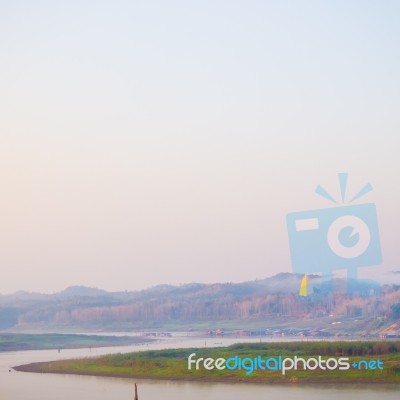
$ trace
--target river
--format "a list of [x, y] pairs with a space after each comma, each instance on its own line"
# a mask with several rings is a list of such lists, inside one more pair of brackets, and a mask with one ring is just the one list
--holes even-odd
[[[68, 350], [63, 350], [59, 353], [53, 350], [6, 352], [0, 354], [0, 400], [133, 400], [133, 380], [120, 378], [96, 377], [71, 375], [39, 374], [10, 371], [10, 367], [33, 362], [91, 356], [121, 352], [180, 347], [210, 347], [233, 344], [239, 339], [206, 339], [176, 337], [145, 345], [140, 345], [108, 348]], [[303, 386], [292, 386], [245, 384], [202, 383], [147, 380], [135, 380], [139, 388], [139, 400], [189, 400], [254, 399], [319, 400], [324, 399], [341, 400], [352, 399], [356, 396], [365, 400], [399, 400], [400, 386], [388, 385], [371, 386], [343, 385]], [[258, 341], [258, 339], [245, 339], [241, 338], [240, 341]]]

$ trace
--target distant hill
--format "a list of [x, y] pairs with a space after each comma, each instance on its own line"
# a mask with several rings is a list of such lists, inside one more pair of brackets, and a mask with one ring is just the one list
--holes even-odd
[[22, 292], [0, 296], [0, 329], [66, 328], [109, 329], [119, 330], [149, 327], [161, 327], [169, 325], [186, 326], [223, 321], [241, 322], [245, 326], [250, 321], [264, 321], [271, 325], [273, 320], [288, 318], [294, 319], [323, 318], [334, 315], [352, 318], [390, 318], [393, 312], [391, 307], [400, 302], [400, 289], [395, 286], [380, 286], [370, 281], [347, 281], [338, 278], [333, 281], [334, 293], [330, 293], [330, 286], [317, 275], [310, 275], [309, 280], [312, 294], [306, 298], [299, 297], [299, 291], [302, 275], [287, 273], [282, 273], [272, 277], [240, 283], [219, 283], [211, 284], [193, 283], [176, 286], [172, 285], [160, 285], [142, 291], [109, 292], [100, 289], [81, 286], [73, 286], [55, 294], [46, 294]]
[[71, 286], [62, 291], [57, 294], [56, 293], [57, 297], [91, 297], [108, 295], [109, 293], [107, 291], [100, 289], [90, 287], [82, 286]]

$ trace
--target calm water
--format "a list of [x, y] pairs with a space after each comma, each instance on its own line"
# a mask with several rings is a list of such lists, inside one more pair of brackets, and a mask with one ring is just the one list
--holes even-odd
[[[133, 399], [133, 380], [117, 378], [94, 377], [65, 375], [24, 373], [15, 371], [9, 372], [10, 367], [31, 362], [52, 360], [75, 357], [82, 357], [105, 354], [113, 352], [124, 352], [151, 349], [182, 347], [191, 347], [228, 345], [238, 340], [232, 339], [219, 339], [214, 340], [173, 338], [162, 342], [145, 345], [116, 348], [93, 349], [90, 353], [89, 349], [71, 350], [64, 350], [60, 354], [53, 350], [14, 352], [0, 353], [0, 400], [116, 400]], [[186, 400], [257, 399], [314, 400], [327, 399], [337, 400], [340, 395], [341, 400], [352, 399], [358, 395], [363, 400], [376, 399], [390, 400], [399, 399], [400, 387], [387, 385], [375, 387], [355, 386], [323, 386], [319, 387], [303, 386], [280, 386], [241, 384], [186, 383], [148, 380], [136, 380], [139, 386], [139, 400]], [[255, 341], [239, 339], [242, 341]]]

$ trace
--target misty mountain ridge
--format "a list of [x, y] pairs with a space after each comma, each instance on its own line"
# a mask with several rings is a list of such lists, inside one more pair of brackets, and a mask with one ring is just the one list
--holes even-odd
[[279, 318], [293, 318], [299, 320], [306, 318], [323, 318], [332, 314], [350, 317], [360, 317], [377, 318], [381, 316], [395, 316], [397, 308], [392, 310], [393, 306], [400, 302], [400, 287], [393, 285], [381, 286], [375, 282], [366, 280], [348, 280], [341, 278], [335, 278], [329, 283], [317, 275], [308, 275], [310, 292], [307, 298], [298, 296], [303, 274], [281, 273], [271, 277], [239, 283], [191, 283], [180, 285], [171, 285], [165, 284], [138, 291], [108, 292], [101, 289], [82, 286], [71, 286], [60, 292], [51, 294], [32, 293], [20, 291], [13, 294], [0, 296], [0, 329], [68, 329], [72, 327], [76, 329], [125, 330], [147, 327], [162, 327], [170, 324], [180, 326], [225, 321], [234, 321], [245, 324], [249, 321], [261, 321]]
[[[181, 294], [189, 292], [196, 292], [200, 290], [213, 291], [223, 290], [229, 288], [228, 291], [247, 293], [259, 292], [260, 291], [270, 293], [298, 293], [301, 281], [304, 275], [286, 272], [282, 272], [270, 277], [237, 283], [228, 282], [214, 283], [187, 283], [178, 285], [166, 284], [160, 284], [146, 289], [131, 291], [126, 290], [122, 291], [113, 292], [102, 289], [80, 285], [76, 285], [70, 286], [59, 292], [53, 293], [27, 292], [23, 290], [10, 294], [0, 294], [0, 300], [11, 300], [34, 301], [57, 299], [62, 299], [76, 297], [139, 297], [150, 297], [153, 295], [162, 295]], [[345, 283], [349, 284], [350, 288], [361, 290], [367, 290], [380, 286], [375, 281], [359, 279], [357, 280], [348, 280], [344, 278], [334, 278], [332, 281], [343, 287]], [[321, 281], [321, 276], [314, 274], [309, 274], [308, 278], [311, 284], [315, 285], [318, 289], [319, 286], [325, 287], [327, 285]], [[400, 271], [393, 271], [392, 274], [400, 274]]]

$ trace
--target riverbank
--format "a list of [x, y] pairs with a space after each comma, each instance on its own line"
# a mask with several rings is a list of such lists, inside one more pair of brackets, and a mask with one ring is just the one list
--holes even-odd
[[[400, 341], [394, 342], [308, 342], [239, 344], [222, 348], [198, 348], [152, 351], [110, 355], [100, 357], [29, 364], [15, 367], [16, 371], [104, 376], [143, 379], [158, 379], [190, 381], [217, 382], [281, 383], [334, 383], [357, 383], [368, 384], [391, 383], [400, 384]], [[283, 374], [279, 364], [284, 358], [293, 358], [296, 356], [308, 360], [312, 358], [326, 360], [330, 358], [347, 360], [349, 368], [345, 370], [336, 369], [330, 370], [320, 366], [313, 370], [289, 369]], [[201, 358], [226, 359], [237, 357], [236, 361], [247, 359], [240, 369], [217, 369], [207, 370], [201, 362], [197, 371], [194, 363], [191, 370], [188, 369], [188, 357], [194, 353], [193, 360]], [[255, 368], [254, 359], [259, 357], [263, 360], [270, 360], [269, 365], [272, 370]], [[253, 362], [253, 370], [249, 372], [249, 366]], [[272, 364], [275, 359], [277, 364]]]
[[152, 342], [152, 339], [139, 337], [125, 336], [114, 336], [75, 334], [30, 334], [8, 333], [0, 333], [0, 352], [9, 351], [34, 350], [69, 349], [86, 348], [107, 347], [131, 345], [135, 344]]

